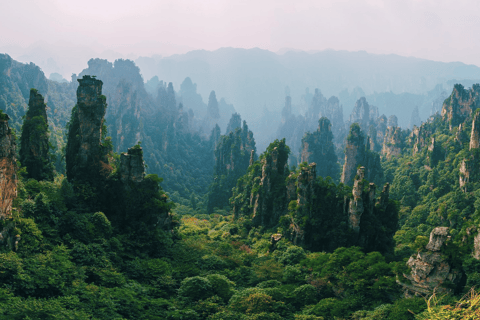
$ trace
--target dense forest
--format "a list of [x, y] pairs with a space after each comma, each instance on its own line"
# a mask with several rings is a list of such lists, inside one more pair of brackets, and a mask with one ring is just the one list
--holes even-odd
[[292, 113], [291, 97], [287, 95], [275, 137], [263, 150], [256, 144], [255, 133], [236, 110], [212, 90], [205, 104], [189, 77], [176, 92], [173, 84], [155, 79], [145, 82], [138, 67], [130, 60], [107, 61], [94, 58], [70, 83], [48, 80], [38, 66], [16, 62], [7, 55], [0, 56], [0, 319], [244, 319], [351, 320], [396, 319], [477, 319], [480, 314], [480, 294], [475, 289], [480, 283], [480, 90], [478, 83], [467, 88], [457, 83], [447, 98], [440, 91], [441, 108], [422, 124], [417, 111], [412, 114], [412, 128], [401, 128], [395, 116], [386, 117], [364, 97], [358, 97], [346, 122], [338, 97], [325, 98], [318, 88], [307, 100], [309, 105], [303, 116]]

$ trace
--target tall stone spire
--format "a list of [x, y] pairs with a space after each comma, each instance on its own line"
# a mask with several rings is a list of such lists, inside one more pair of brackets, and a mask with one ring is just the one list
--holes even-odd
[[67, 177], [70, 181], [75, 179], [80, 180], [93, 181], [107, 177], [112, 169], [109, 165], [107, 156], [108, 152], [108, 148], [102, 144], [102, 133], [106, 108], [106, 98], [102, 94], [102, 88], [103, 82], [92, 77], [85, 75], [82, 79], [78, 79], [79, 85], [77, 91], [77, 104], [72, 113], [72, 117], [69, 129], [66, 156]]

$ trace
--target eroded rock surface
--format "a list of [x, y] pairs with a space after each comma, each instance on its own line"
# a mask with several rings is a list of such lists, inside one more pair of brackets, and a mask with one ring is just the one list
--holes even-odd
[[102, 133], [106, 108], [106, 97], [102, 95], [102, 88], [103, 82], [92, 77], [85, 75], [82, 79], [78, 79], [79, 85], [77, 91], [77, 108], [73, 114], [69, 130], [66, 155], [67, 179], [74, 180], [93, 181], [100, 178], [106, 178], [113, 169], [109, 166], [107, 156], [108, 150], [102, 143]]
[[319, 121], [318, 130], [312, 133], [307, 133], [302, 139], [301, 158], [301, 162], [305, 162], [310, 163], [314, 162], [318, 164], [317, 169], [317, 173], [319, 176], [337, 178], [339, 171], [339, 167], [337, 163], [337, 157], [335, 153], [335, 147], [329, 119], [322, 117]]
[[359, 125], [355, 125], [351, 127], [350, 133], [347, 139], [347, 142], [345, 150], [345, 161], [341, 178], [341, 182], [349, 185], [353, 182], [358, 165], [362, 162], [365, 157], [365, 151], [364, 136], [361, 131]]
[[120, 174], [120, 178], [123, 183], [133, 182], [138, 183], [142, 181], [145, 175], [145, 168], [143, 158], [143, 151], [141, 147], [133, 147], [129, 148], [127, 153], [122, 153], [120, 157], [120, 166], [119, 170]]
[[16, 145], [15, 140], [8, 123], [9, 118], [6, 114], [0, 113], [0, 219], [5, 219], [11, 216], [12, 208], [12, 204], [17, 195], [17, 178], [16, 153]]
[[348, 214], [349, 225], [351, 229], [353, 229], [358, 234], [360, 230], [360, 225], [361, 217], [365, 209], [363, 201], [363, 185], [365, 174], [365, 167], [359, 167], [357, 172], [352, 190], [353, 198], [349, 203]]
[[480, 148], [480, 113], [477, 112], [473, 118], [471, 135], [470, 140], [469, 148], [472, 149]]
[[441, 115], [443, 119], [448, 121], [450, 126], [450, 130], [454, 127], [458, 126], [461, 123], [474, 111], [480, 106], [480, 84], [474, 84], [471, 89], [466, 90], [461, 84], [456, 84], [451, 95], [445, 101], [443, 105]]
[[[404, 290], [405, 296], [420, 295], [430, 295], [434, 293], [441, 294], [448, 293], [452, 293], [459, 284], [463, 276], [461, 270], [452, 268], [451, 263], [441, 252], [442, 248], [447, 245], [449, 227], [437, 227], [430, 233], [430, 240], [424, 251], [419, 252], [408, 260], [407, 265], [411, 270], [410, 274], [403, 274], [404, 279], [398, 283], [403, 286]], [[409, 280], [410, 283], [405, 283], [404, 280]]]
[[384, 140], [383, 145], [382, 151], [382, 155], [389, 159], [393, 157], [399, 157], [401, 154], [403, 146], [402, 132], [400, 127], [388, 127]]

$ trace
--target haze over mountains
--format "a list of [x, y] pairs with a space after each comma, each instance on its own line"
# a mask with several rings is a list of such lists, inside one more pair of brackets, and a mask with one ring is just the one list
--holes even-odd
[[[269, 109], [276, 109], [283, 104], [285, 87], [289, 86], [293, 104], [298, 104], [307, 87], [312, 91], [318, 87], [325, 96], [338, 95], [344, 89], [362, 88], [366, 95], [383, 92], [423, 94], [432, 89], [438, 84], [446, 84], [447, 80], [480, 79], [480, 68], [458, 62], [450, 63], [437, 62], [395, 55], [377, 55], [364, 52], [355, 52], [327, 50], [315, 53], [297, 52], [289, 51], [283, 54], [277, 54], [266, 50], [252, 49], [223, 48], [215, 51], [197, 50], [156, 60], [152, 58], [140, 58], [136, 60], [146, 80], [155, 75], [173, 82], [174, 86], [180, 84], [187, 76], [198, 83], [198, 92], [206, 97], [211, 88], [216, 88], [217, 93], [227, 98], [241, 114], [247, 113], [253, 117], [259, 116], [265, 103]], [[349, 105], [344, 104], [345, 114], [350, 114], [354, 103]]]
[[[96, 50], [88, 50], [83, 47], [77, 47], [78, 54], [69, 55], [69, 60], [61, 58], [61, 51], [50, 50], [40, 45], [27, 51], [13, 50], [12, 58], [25, 62], [33, 62], [40, 66], [46, 74], [58, 73], [70, 81], [70, 73], [78, 73], [86, 67], [87, 57], [94, 58], [98, 57], [112, 61], [117, 58], [132, 59], [139, 67], [145, 82], [156, 76], [165, 82], [172, 82], [175, 88], [180, 88], [180, 84], [189, 76], [196, 86], [205, 103], [211, 90], [215, 90], [218, 96], [225, 98], [226, 102], [233, 105], [236, 111], [253, 124], [266, 112], [265, 107], [271, 112], [280, 112], [284, 105], [286, 86], [292, 99], [292, 113], [297, 114], [304, 114], [308, 108], [309, 101], [304, 100], [318, 88], [327, 98], [333, 95], [337, 96], [343, 106], [345, 118], [349, 116], [357, 99], [364, 95], [371, 104], [379, 107], [379, 113], [388, 116], [395, 113], [399, 121], [399, 125], [405, 127], [409, 126], [412, 112], [418, 105], [420, 118], [424, 120], [432, 114], [432, 101], [443, 91], [450, 92], [454, 81], [469, 86], [480, 78], [480, 67], [457, 62], [444, 63], [411, 57], [371, 54], [364, 51], [353, 52], [328, 50], [308, 52], [285, 49], [277, 53], [260, 49], [223, 48], [213, 51], [199, 50], [163, 57], [159, 55], [137, 58], [132, 54], [126, 56], [112, 50], [103, 50], [101, 46]], [[166, 52], [177, 52], [188, 48], [166, 48]]]

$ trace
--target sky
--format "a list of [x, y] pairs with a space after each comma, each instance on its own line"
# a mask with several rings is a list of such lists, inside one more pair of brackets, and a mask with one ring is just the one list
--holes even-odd
[[[83, 0], [79, 1], [61, 0], [0, 0], [0, 51], [20, 60], [43, 59], [43, 64], [68, 64], [67, 60], [60, 62], [62, 56], [68, 55], [71, 62], [93, 55], [111, 59], [158, 55], [165, 56], [197, 49], [214, 50], [222, 47], [259, 48], [281, 53], [288, 49], [316, 51], [327, 49], [355, 51], [363, 50], [372, 53], [411, 56], [444, 62], [457, 61], [480, 66], [480, 1], [474, 0], [400, 0], [387, 1], [375, 0], [244, 0], [240, 1], [208, 0], [140, 0], [130, 1]], [[49, 61], [48, 56], [57, 55], [55, 61]]]

